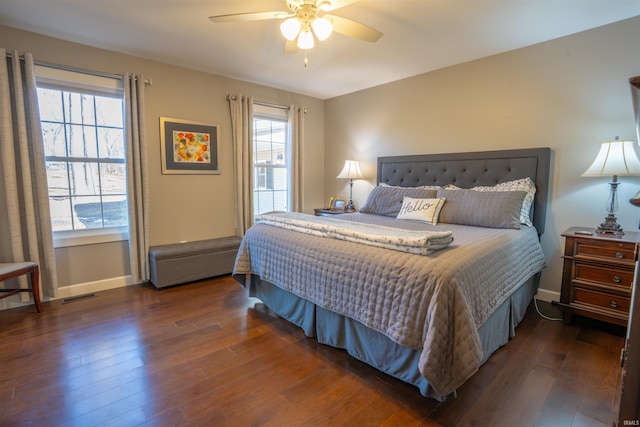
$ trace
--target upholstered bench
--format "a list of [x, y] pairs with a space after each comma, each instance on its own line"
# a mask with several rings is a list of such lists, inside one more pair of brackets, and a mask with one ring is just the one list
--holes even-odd
[[150, 247], [149, 252], [150, 275], [151, 281], [157, 288], [161, 288], [232, 273], [238, 248], [242, 239], [236, 236], [226, 237], [206, 240], [164, 245]]

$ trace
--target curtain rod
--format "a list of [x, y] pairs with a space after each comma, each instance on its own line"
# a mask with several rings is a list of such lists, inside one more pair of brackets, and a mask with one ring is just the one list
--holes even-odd
[[[284, 106], [276, 104], [264, 102], [262, 101], [255, 101], [254, 99], [253, 103], [259, 105], [263, 106], [276, 108], [280, 109], [289, 110], [291, 106]], [[237, 100], [237, 96], [235, 95], [228, 95], [226, 100]], [[303, 113], [307, 114], [307, 109], [305, 108], [299, 108], [299, 110], [303, 111]]]
[[[276, 104], [259, 101], [254, 100], [253, 103], [259, 105], [263, 106], [276, 108], [285, 110], [289, 110], [290, 107]], [[235, 95], [228, 95], [226, 100], [236, 100], [239, 98]]]
[[[285, 106], [259, 101], [254, 101], [254, 105], [255, 104], [268, 107], [278, 108], [286, 110], [290, 110], [290, 106]], [[304, 108], [300, 108], [299, 106], [298, 110], [301, 111], [306, 114], [308, 109]]]
[[[37, 65], [61, 70], [81, 73], [95, 76], [100, 77], [113, 79], [118, 80], [122, 80], [123, 76], [118, 74], [109, 73], [92, 70], [76, 67], [44, 62], [34, 60], [34, 65]], [[144, 83], [146, 87], [147, 86], [152, 86], [152, 79], [145, 79]], [[14, 56], [10, 53], [5, 54], [8, 58], [12, 58]], [[19, 54], [19, 59], [24, 60], [24, 56]]]
[[275, 108], [286, 110], [288, 110], [291, 108], [288, 106], [284, 106], [271, 103], [264, 102], [260, 101], [254, 101], [254, 105], [255, 104], [262, 106], [270, 107]]

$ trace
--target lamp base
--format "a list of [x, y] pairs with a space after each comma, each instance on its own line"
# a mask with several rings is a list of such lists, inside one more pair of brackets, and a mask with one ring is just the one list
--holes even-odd
[[603, 234], [607, 234], [622, 235], [624, 234], [622, 227], [617, 223], [615, 214], [610, 214], [606, 217], [604, 222], [600, 224], [595, 233]]
[[347, 204], [345, 208], [345, 212], [355, 212], [356, 209], [354, 204], [352, 200], [350, 199]]

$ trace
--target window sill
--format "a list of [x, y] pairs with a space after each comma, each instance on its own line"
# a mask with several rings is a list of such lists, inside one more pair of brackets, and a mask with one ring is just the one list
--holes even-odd
[[57, 231], [53, 233], [53, 242], [54, 248], [71, 247], [121, 241], [125, 241], [128, 240], [128, 230], [124, 227], [118, 228], [97, 229], [83, 230]]

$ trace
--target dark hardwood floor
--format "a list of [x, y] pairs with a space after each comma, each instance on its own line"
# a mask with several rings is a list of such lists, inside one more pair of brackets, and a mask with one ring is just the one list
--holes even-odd
[[[387, 376], [337, 350], [319, 344], [313, 339], [305, 338], [300, 329], [273, 315], [229, 276], [159, 291], [149, 285], [103, 291], [93, 297], [65, 304], [61, 301], [45, 303], [42, 315], [30, 306], [0, 312], [0, 426], [319, 426], [611, 426], [615, 415], [620, 373], [619, 356], [624, 340], [621, 330], [605, 331], [600, 324], [581, 324], [578, 317], [570, 327], [540, 318], [532, 306], [509, 344], [497, 351], [473, 378], [460, 389], [458, 397], [442, 404], [422, 397], [415, 388]], [[541, 303], [541, 309], [557, 317], [552, 306]]]

